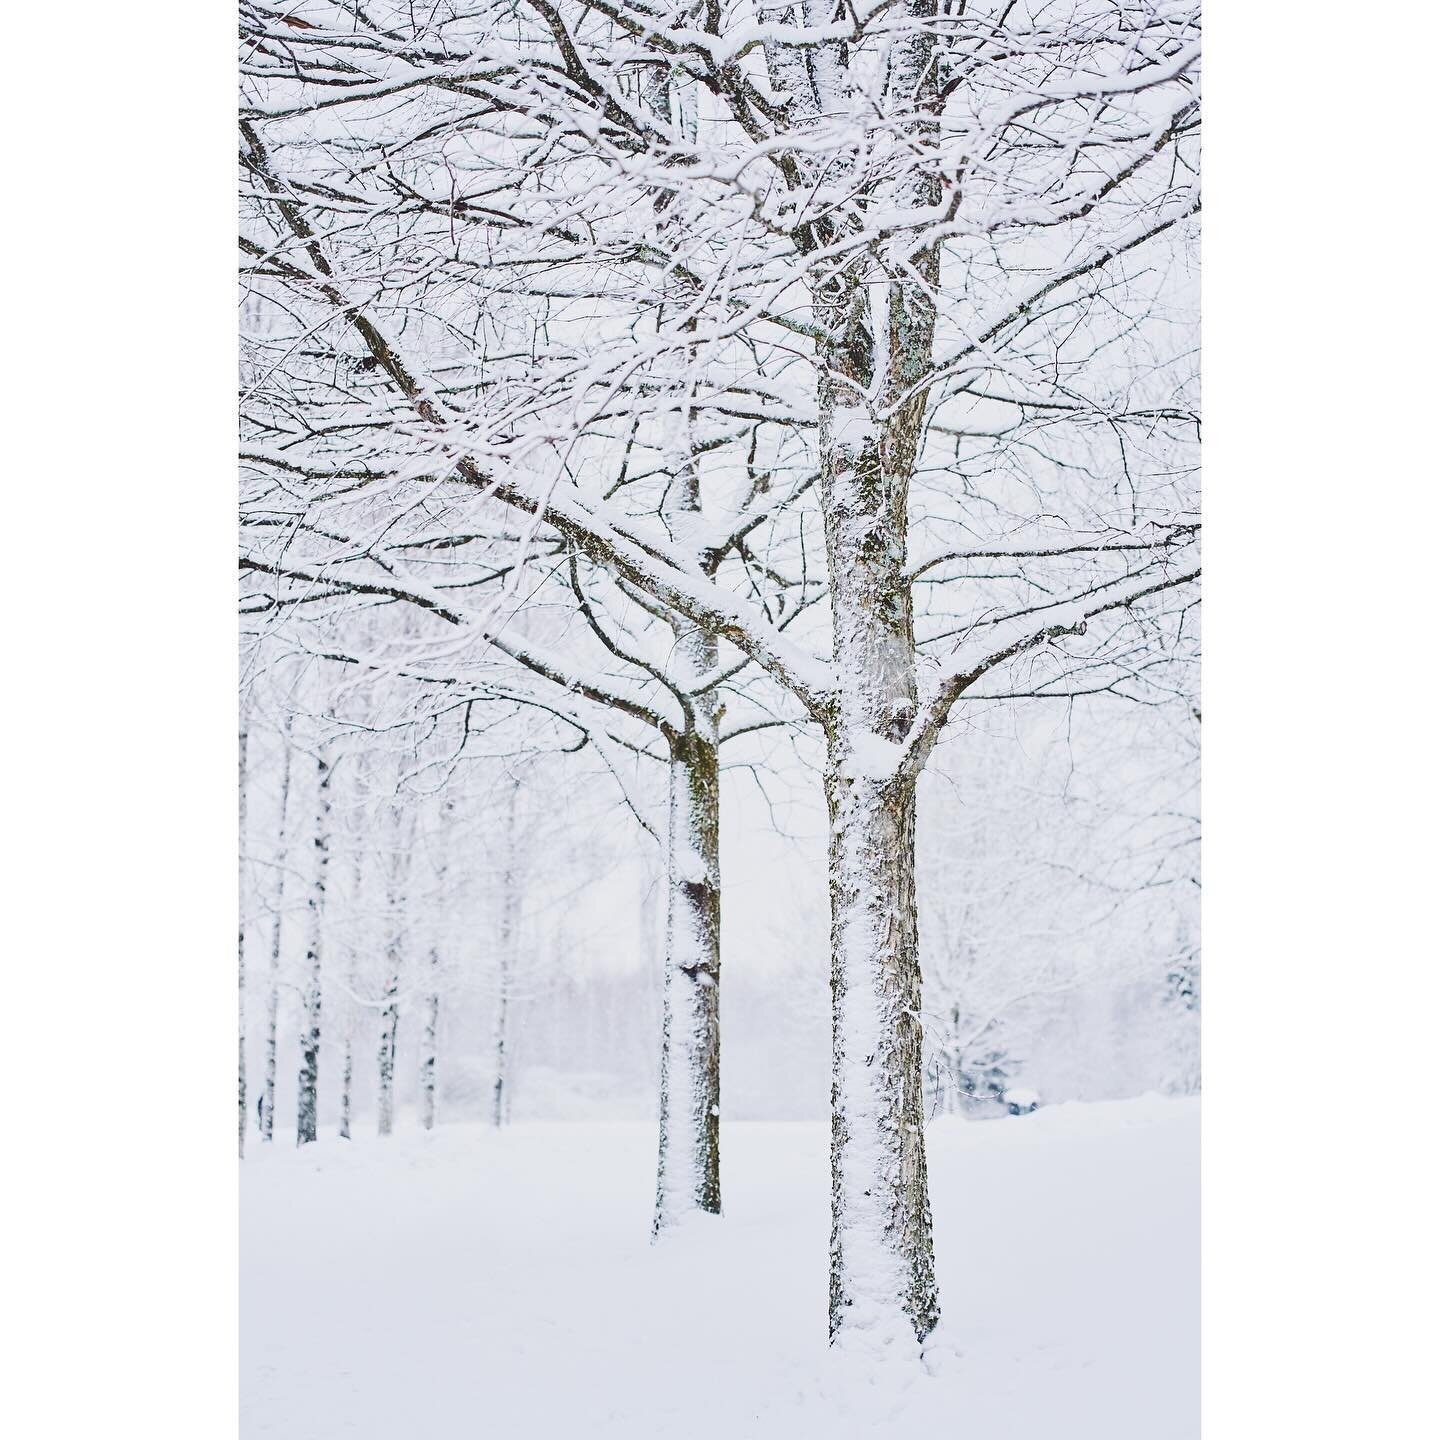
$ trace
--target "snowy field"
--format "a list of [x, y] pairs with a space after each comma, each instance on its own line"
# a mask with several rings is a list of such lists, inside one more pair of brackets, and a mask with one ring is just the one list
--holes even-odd
[[1198, 1102], [1150, 1098], [1053, 1107], [1023, 1118], [975, 1123], [941, 1119], [928, 1132], [943, 1319], [922, 1360], [829, 1350], [825, 1336], [829, 1184], [825, 1125], [732, 1123], [722, 1132], [726, 1217], [698, 1219], [659, 1247], [648, 1242], [655, 1129], [644, 1124], [520, 1124], [503, 1133], [468, 1124], [347, 1143], [328, 1136], [299, 1153], [281, 1138], [242, 1163], [241, 1378], [242, 1440], [442, 1440], [469, 1436], [514, 1440], [798, 1440], [921, 1434], [995, 1440], [1176, 1440], [1198, 1435]]

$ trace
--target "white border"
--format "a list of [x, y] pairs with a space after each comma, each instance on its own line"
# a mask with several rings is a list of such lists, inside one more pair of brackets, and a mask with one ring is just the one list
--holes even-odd
[[1437, 929], [1416, 912], [1434, 892], [1436, 711], [1426, 599], [1435, 574], [1437, 466], [1419, 426], [1435, 404], [1433, 103], [1440, 11], [1420, 4], [1379, 11], [1212, 0], [1207, 9], [1205, 289], [1205, 842], [1204, 1363], [1206, 1436], [1398, 1437], [1428, 1433], [1436, 1412], [1418, 1391], [1434, 1360], [1423, 1339], [1434, 1280], [1418, 1273], [1433, 1230], [1433, 1163]]
[[[5, 314], [6, 877], [19, 923], [5, 926], [4, 1135], [8, 1307], [19, 1323], [6, 1362], [9, 1433], [192, 1439], [236, 1433], [233, 890], [233, 21], [228, 5], [152, 8], [93, 4], [23, 7], [7, 18]], [[1267, 6], [1212, 0], [1207, 10], [1206, 415], [1206, 1434], [1215, 1438], [1421, 1434], [1433, 1271], [1433, 1084], [1437, 954], [1433, 878], [1437, 714], [1431, 678], [1436, 466], [1424, 425], [1435, 405], [1434, 144], [1428, 109], [1440, 47], [1437, 7]]]
[[3, 1187], [7, 1342], [3, 1429], [11, 1435], [199, 1440], [237, 1432], [236, 1346], [234, 698], [234, 12], [221, 4], [19, 6], [6, 17], [4, 292], [5, 668], [7, 891], [13, 898], [5, 926]]

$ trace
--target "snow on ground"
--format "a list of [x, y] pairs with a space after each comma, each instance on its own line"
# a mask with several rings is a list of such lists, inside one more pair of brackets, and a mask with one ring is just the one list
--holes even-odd
[[927, 1131], [943, 1320], [923, 1359], [850, 1355], [827, 1348], [828, 1127], [809, 1123], [728, 1123], [722, 1134], [726, 1216], [699, 1217], [666, 1242], [648, 1243], [655, 1128], [637, 1124], [525, 1124], [500, 1133], [469, 1124], [347, 1143], [330, 1137], [298, 1153], [281, 1138], [242, 1163], [241, 1390], [243, 1440], [434, 1440], [493, 1436], [511, 1440], [839, 1440], [920, 1433], [985, 1440], [1177, 1440], [1198, 1435], [1198, 1103], [1147, 1096], [1126, 1102], [1051, 1107], [1025, 1117], [970, 1123], [943, 1118]]

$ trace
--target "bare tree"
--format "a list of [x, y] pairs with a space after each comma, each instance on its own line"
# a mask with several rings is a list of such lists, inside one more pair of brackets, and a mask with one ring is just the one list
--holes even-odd
[[282, 727], [275, 876], [275, 892], [268, 974], [263, 1086], [259, 1116], [262, 1141], [272, 1142], [278, 1069], [278, 1042], [282, 947], [286, 898], [286, 883], [290, 851], [290, 796], [292, 769], [292, 717], [287, 711]]
[[335, 765], [322, 753], [316, 756], [316, 803], [314, 827], [314, 870], [307, 901], [308, 923], [305, 982], [302, 1004], [301, 1054], [298, 1080], [297, 1145], [316, 1141], [318, 1128], [318, 1096], [322, 1016], [323, 950], [326, 889], [329, 854], [331, 814], [331, 786]]
[[415, 830], [413, 809], [396, 803], [388, 807], [390, 847], [386, 856], [386, 893], [389, 936], [386, 948], [386, 977], [380, 1015], [380, 1033], [378, 1045], [378, 1134], [388, 1136], [393, 1131], [395, 1100], [394, 1090], [400, 1007], [400, 993], [409, 942], [407, 919], [408, 887]]
[[[433, 1130], [436, 1122], [438, 1079], [438, 1064], [442, 977], [441, 945], [438, 935], [431, 943], [428, 962], [428, 992], [422, 1042], [420, 1071], [421, 1123], [426, 1131]], [[448, 898], [449, 863], [446, 849], [455, 812], [455, 805], [452, 797], [442, 807], [436, 871], [435, 905], [443, 915]]]
[[[349, 964], [347, 976], [347, 990], [352, 1003], [348, 1005], [343, 1029], [339, 1133], [341, 1138], [352, 1139], [355, 1009], [353, 1001], [356, 986], [359, 957], [359, 947], [353, 935], [347, 947], [349, 954]], [[357, 836], [353, 847], [351, 887], [349, 899], [352, 911], [359, 908], [363, 890], [365, 852]]]
[[[272, 599], [277, 585], [405, 601], [504, 650], [504, 635], [433, 557], [474, 541], [508, 546], [512, 565], [573, 553], [606, 588], [608, 616], [644, 607], [689, 656], [688, 695], [711, 695], [730, 674], [761, 676], [821, 733], [831, 833], [832, 1145], [830, 1332], [928, 1334], [938, 1319], [923, 1131], [921, 1006], [914, 868], [917, 777], [962, 698], [1109, 684], [1136, 673], [1136, 648], [1177, 644], [1197, 570], [1186, 386], [1194, 359], [1169, 320], [1187, 304], [1180, 259], [1197, 200], [1197, 16], [1186, 7], [880, 4], [835, 17], [813, 6], [772, 6], [763, 25], [737, 24], [733, 5], [675, 18], [559, 0], [518, 10], [481, 0], [416, 22], [399, 7], [294, 28], [257, 6], [246, 26], [245, 249], [252, 286], [284, 295], [308, 342], [278, 335], [265, 359], [271, 385], [305, 392], [328, 423], [297, 429], [282, 400], [255, 399], [245, 462], [262, 497], [287, 487], [306, 498], [252, 527], [241, 564]], [[404, 503], [420, 528], [375, 538], [345, 513], [360, 489]], [[337, 166], [307, 123], [335, 110], [385, 164]], [[698, 454], [730, 517], [714, 526], [680, 505]], [[689, 915], [708, 916], [708, 869], [700, 856], [680, 872]], [[812, 573], [823, 567], [830, 623], [804, 634]], [[667, 75], [675, 109], [637, 100], [638, 73]]]

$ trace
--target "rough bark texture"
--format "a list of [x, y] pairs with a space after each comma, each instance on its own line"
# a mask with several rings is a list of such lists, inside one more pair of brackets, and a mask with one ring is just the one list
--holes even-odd
[[707, 734], [693, 731], [674, 737], [671, 747], [666, 940], [660, 1088], [660, 1124], [656, 1206], [653, 1229], [657, 1235], [691, 1209], [719, 1215], [721, 1208], [719, 1132], [720, 1108], [720, 1037], [719, 1014], [720, 942], [719, 805], [718, 749], [713, 714], [707, 718]]
[[830, 1325], [832, 1337], [845, 1327], [880, 1328], [899, 1310], [922, 1340], [939, 1320], [924, 1146], [922, 1034], [914, 872], [915, 794], [913, 778], [898, 772], [899, 743], [915, 714], [916, 690], [910, 595], [905, 579], [904, 529], [908, 463], [890, 467], [889, 457], [913, 458], [913, 441], [894, 424], [872, 427], [834, 397], [822, 411], [827, 527], [837, 670], [844, 679], [827, 736], [826, 786], [831, 825], [830, 860], [833, 1025]]
[[[722, 709], [713, 690], [695, 694], [699, 682], [718, 667], [719, 649], [715, 636], [678, 616], [670, 621], [674, 636], [671, 665], [687, 713], [684, 727], [667, 735], [670, 753], [667, 840], [667, 891], [656, 1203], [652, 1232], [657, 1236], [688, 1212], [720, 1214], [720, 989], [719, 725]], [[673, 540], [691, 545], [692, 526], [704, 510], [687, 405], [683, 396], [666, 434], [668, 485], [662, 509]], [[702, 568], [714, 563], [702, 550], [695, 559]]]
[[[830, 338], [819, 349], [821, 479], [838, 690], [826, 727], [832, 921], [832, 1221], [830, 1271], [830, 1331], [911, 1329], [922, 1340], [939, 1320], [924, 1142], [921, 988], [915, 896], [915, 783], [900, 767], [900, 746], [917, 708], [912, 592], [906, 572], [909, 488], [928, 400], [924, 380], [932, 368], [938, 252], [895, 247], [879, 253], [868, 276], [853, 268], [814, 287], [815, 316]], [[900, 129], [932, 127], [936, 92], [933, 32], [920, 30], [895, 41], [886, 82], [886, 109]], [[939, 176], [923, 175], [883, 186], [878, 201], [886, 208], [932, 207], [939, 200]], [[909, 0], [904, 11], [922, 22], [934, 17], [936, 0]]]
[[316, 1141], [318, 1126], [318, 1089], [322, 1010], [322, 949], [323, 921], [329, 849], [331, 767], [323, 757], [317, 760], [318, 788], [315, 840], [315, 870], [307, 907], [309, 920], [297, 1106], [297, 1145]]
[[939, 1321], [924, 1141], [921, 993], [914, 884], [915, 803], [912, 783], [851, 777], [844, 757], [833, 753], [826, 780], [831, 820], [832, 975], [833, 1026], [830, 1326], [832, 1337], [845, 1326], [883, 1327], [898, 1306], [920, 1339]]

